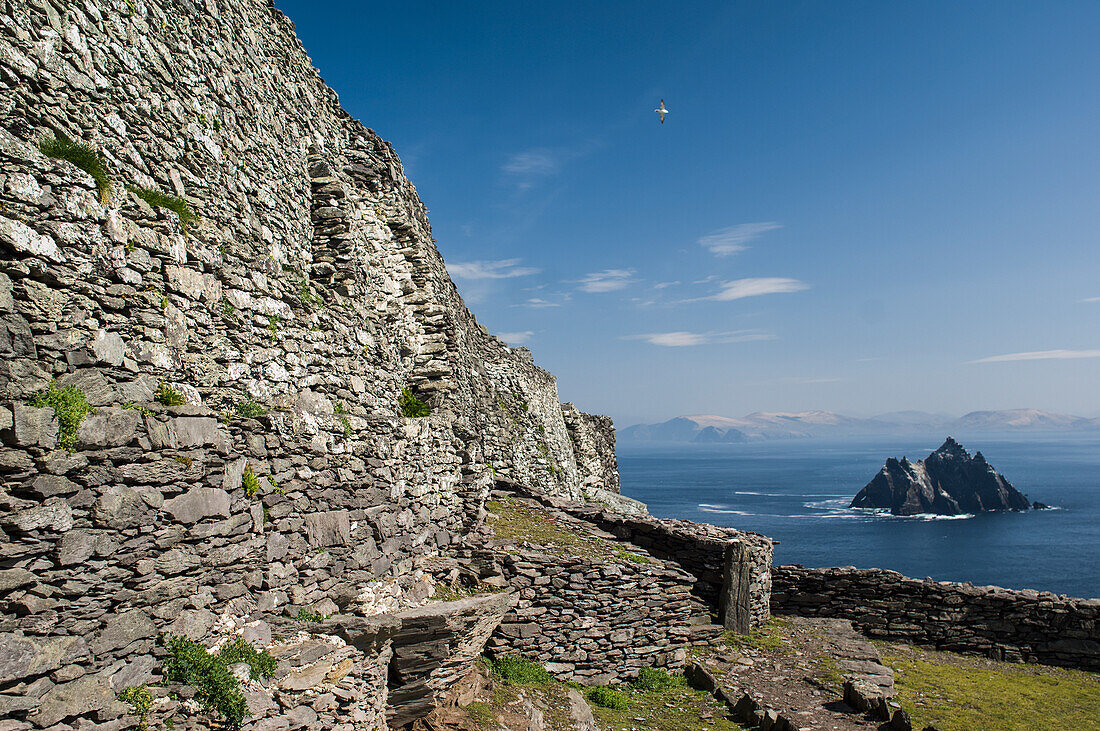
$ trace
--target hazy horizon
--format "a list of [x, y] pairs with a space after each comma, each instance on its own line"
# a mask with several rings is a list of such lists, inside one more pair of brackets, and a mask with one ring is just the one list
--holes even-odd
[[[857, 416], [904, 410], [953, 413], [1026, 407], [1093, 418], [1100, 416], [1100, 164], [1095, 120], [1100, 118], [1100, 3], [832, 3], [822, 4], [609, 2], [569, 8], [496, 2], [444, 6], [418, 2], [382, 6], [276, 0], [295, 23], [306, 49], [349, 111], [393, 143], [430, 212], [435, 238], [461, 293], [481, 323], [511, 344], [531, 347], [537, 363], [558, 377], [560, 398], [628, 426], [696, 412], [738, 416], [756, 411], [828, 410]], [[671, 112], [662, 126], [653, 110], [662, 98]]]

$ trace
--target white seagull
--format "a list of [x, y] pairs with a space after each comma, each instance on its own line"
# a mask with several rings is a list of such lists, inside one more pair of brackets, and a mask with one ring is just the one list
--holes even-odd
[[670, 112], [665, 108], [665, 104], [663, 99], [661, 99], [658, 109], [653, 110], [660, 115], [660, 121], [662, 125], [665, 120], [665, 115]]

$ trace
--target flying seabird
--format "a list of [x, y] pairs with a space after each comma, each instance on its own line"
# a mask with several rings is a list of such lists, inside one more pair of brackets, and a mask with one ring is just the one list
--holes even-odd
[[665, 115], [670, 112], [665, 107], [664, 100], [661, 98], [659, 106], [657, 109], [653, 110], [660, 115], [660, 121], [662, 125], [665, 119]]

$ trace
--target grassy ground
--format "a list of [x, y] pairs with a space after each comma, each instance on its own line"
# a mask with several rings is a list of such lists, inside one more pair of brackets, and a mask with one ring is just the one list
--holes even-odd
[[628, 688], [623, 691], [629, 704], [626, 709], [614, 710], [597, 707], [593, 710], [602, 731], [630, 731], [635, 728], [656, 731], [736, 731], [744, 728], [728, 719], [726, 706], [709, 694], [679, 683], [665, 690], [645, 692]]
[[894, 669], [899, 703], [911, 714], [915, 729], [931, 724], [944, 731], [968, 731], [972, 729], [985, 729], [1001, 731], [1033, 731], [1039, 729], [1100, 729], [1100, 674], [1046, 666], [1006, 663], [943, 652], [937, 652], [900, 644], [877, 643], [884, 664]]
[[497, 539], [527, 542], [541, 547], [548, 553], [555, 555], [572, 556], [619, 563], [650, 563], [646, 556], [628, 550], [621, 544], [594, 536], [537, 508], [509, 498], [486, 502], [486, 508], [490, 513], [488, 521]]

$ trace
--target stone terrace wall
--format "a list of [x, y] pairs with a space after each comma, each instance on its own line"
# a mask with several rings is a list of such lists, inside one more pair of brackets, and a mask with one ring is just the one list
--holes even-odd
[[869, 636], [903, 641], [958, 652], [979, 654], [1009, 661], [1036, 662], [1100, 670], [1100, 599], [1077, 599], [1031, 590], [1016, 591], [995, 587], [979, 587], [968, 584], [913, 579], [888, 570], [845, 567], [815, 569], [793, 565], [773, 568], [772, 611], [778, 613], [847, 618]]
[[[367, 614], [417, 605], [431, 589], [417, 567], [421, 558], [447, 548], [475, 524], [490, 486], [490, 467], [554, 494], [579, 498], [588, 467], [578, 467], [552, 376], [480, 327], [459, 296], [433, 243], [425, 209], [390, 145], [347, 115], [314, 69], [284, 16], [263, 0], [0, 0], [0, 645], [0, 657], [17, 657], [0, 677], [0, 713], [40, 723], [35, 707], [52, 703], [68, 717], [114, 719], [114, 693], [156, 677], [155, 634], [180, 631], [212, 645], [230, 620], [298, 606]], [[86, 419], [70, 452], [60, 448], [54, 411], [25, 404], [54, 380], [81, 390], [97, 412]], [[99, 147], [115, 184], [110, 196], [99, 195], [89, 174], [40, 153], [35, 141], [57, 132]], [[130, 183], [184, 197], [202, 218], [185, 229], [172, 211], [152, 207], [126, 189]], [[398, 395], [409, 386], [434, 407], [428, 418], [406, 419], [399, 414]], [[160, 384], [180, 392], [187, 403], [165, 408], [152, 399]], [[260, 481], [257, 495], [247, 495], [241, 479], [247, 467]], [[267, 412], [252, 419], [239, 410], [248, 398]], [[377, 713], [352, 724], [372, 728]], [[78, 691], [88, 704], [64, 703]]]
[[648, 563], [611, 563], [590, 559], [526, 552], [521, 557], [502, 553], [498, 558], [508, 584], [519, 592], [519, 600], [489, 641], [488, 650], [498, 656], [516, 653], [539, 661], [560, 678], [592, 685], [636, 677], [642, 667], [682, 668], [686, 655], [686, 646], [694, 637], [695, 628], [706, 628], [710, 621], [706, 608], [690, 592], [695, 579], [670, 565], [653, 559]]
[[656, 557], [673, 562], [696, 579], [693, 591], [717, 613], [725, 613], [723, 588], [726, 583], [726, 566], [730, 544], [736, 542], [742, 545], [743, 567], [747, 574], [747, 601], [743, 609], [747, 614], [748, 626], [755, 628], [763, 625], [770, 615], [772, 583], [773, 540], [759, 534], [681, 520], [659, 519], [647, 515], [623, 514], [591, 505], [573, 504], [518, 485], [503, 483], [498, 480], [496, 486], [537, 500], [588, 522], [613, 535], [618, 539], [642, 548]]

